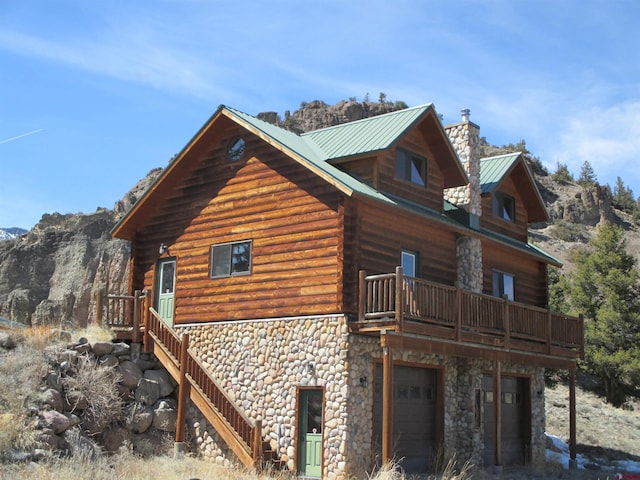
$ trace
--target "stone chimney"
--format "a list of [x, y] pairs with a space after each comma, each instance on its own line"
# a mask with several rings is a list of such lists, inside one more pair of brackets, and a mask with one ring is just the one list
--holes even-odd
[[[444, 190], [444, 199], [466, 210], [469, 215], [469, 227], [479, 230], [479, 221], [481, 214], [480, 161], [480, 127], [469, 120], [470, 114], [470, 109], [462, 109], [462, 121], [445, 127], [446, 132], [469, 179], [469, 184]], [[482, 292], [483, 281], [482, 262], [482, 247], [480, 239], [461, 235], [457, 239], [457, 283], [462, 288], [477, 292]]]
[[480, 127], [469, 121], [470, 113], [470, 109], [464, 109], [461, 111], [462, 121], [445, 127], [446, 132], [471, 182], [465, 186], [451, 188], [445, 190], [445, 199], [454, 204], [462, 207], [477, 218], [481, 216], [480, 183]]

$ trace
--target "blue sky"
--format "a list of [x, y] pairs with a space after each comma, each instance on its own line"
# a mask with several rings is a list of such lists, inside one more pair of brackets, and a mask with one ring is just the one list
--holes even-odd
[[110, 207], [153, 167], [164, 167], [222, 103], [252, 114], [298, 109], [301, 102], [319, 99], [331, 104], [350, 97], [376, 99], [382, 91], [390, 101], [401, 100], [411, 106], [433, 102], [446, 123], [459, 121], [461, 108], [471, 108], [471, 117], [491, 144], [503, 145], [525, 139], [528, 148], [553, 170], [557, 162], [566, 163], [576, 176], [585, 160], [590, 161], [600, 182], [614, 185], [618, 175], [639, 196], [640, 190], [640, 0], [491, 0], [475, 1], [425, 0], [262, 0], [258, 1], [178, 0], [0, 0], [0, 227], [32, 227], [44, 213], [92, 212], [98, 207]]

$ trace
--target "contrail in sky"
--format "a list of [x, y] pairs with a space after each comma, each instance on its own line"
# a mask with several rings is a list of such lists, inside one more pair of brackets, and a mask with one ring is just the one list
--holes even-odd
[[19, 135], [3, 140], [0, 140], [0, 144], [8, 143], [8, 142], [32, 135], [39, 132], [43, 131], [43, 129], [41, 128], [36, 130]]

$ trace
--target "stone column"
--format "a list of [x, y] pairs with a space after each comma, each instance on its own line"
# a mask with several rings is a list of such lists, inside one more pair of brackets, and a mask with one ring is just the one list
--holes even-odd
[[[445, 131], [458, 155], [459, 159], [469, 178], [469, 184], [444, 190], [444, 199], [466, 210], [470, 217], [470, 226], [477, 229], [481, 212], [480, 159], [480, 127], [469, 121], [470, 109], [463, 109], [461, 122], [445, 127]], [[480, 239], [466, 236], [460, 236], [457, 241], [457, 276], [459, 287], [476, 292], [481, 292], [483, 280], [482, 271], [482, 249]]]

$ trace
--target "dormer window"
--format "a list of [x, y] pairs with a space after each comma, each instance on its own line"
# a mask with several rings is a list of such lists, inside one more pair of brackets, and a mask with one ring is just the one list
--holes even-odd
[[493, 214], [505, 220], [510, 222], [515, 223], [515, 201], [514, 197], [498, 191], [494, 194], [493, 199]]
[[425, 158], [411, 152], [398, 148], [396, 151], [396, 164], [395, 173], [396, 177], [413, 183], [422, 186], [426, 186], [427, 172], [427, 161]]

